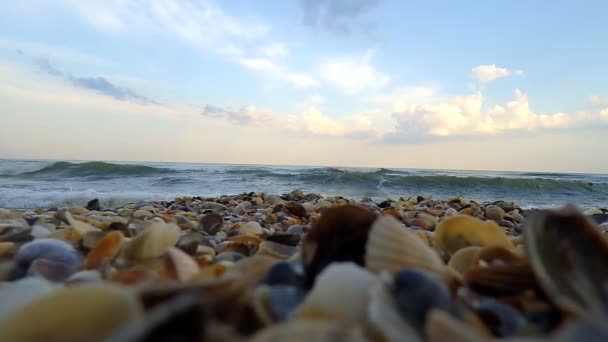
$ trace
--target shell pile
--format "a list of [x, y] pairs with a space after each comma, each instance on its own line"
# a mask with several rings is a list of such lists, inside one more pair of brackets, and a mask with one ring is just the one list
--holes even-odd
[[458, 198], [441, 201], [426, 197], [392, 200], [369, 198], [360, 201], [295, 192], [281, 195], [254, 193], [214, 198], [186, 197], [167, 202], [132, 203], [119, 208], [82, 207], [23, 210], [0, 209], [0, 341], [268, 341], [536, 341], [583, 341], [608, 340], [608, 241], [604, 233], [608, 225], [608, 216], [604, 210], [583, 212], [572, 205], [558, 210], [524, 210], [510, 202], [478, 203]]

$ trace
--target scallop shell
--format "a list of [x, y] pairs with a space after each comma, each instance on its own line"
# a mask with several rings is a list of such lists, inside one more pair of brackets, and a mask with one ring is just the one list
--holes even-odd
[[469, 326], [464, 322], [456, 319], [451, 315], [440, 309], [433, 309], [428, 313], [424, 329], [424, 334], [426, 337], [426, 341], [433, 342], [442, 342], [446, 341], [459, 342], [480, 342], [489, 341], [489, 339], [478, 333], [476, 330]]
[[527, 290], [532, 290], [537, 288], [537, 283], [530, 265], [524, 263], [522, 264], [512, 264], [504, 265], [500, 264], [483, 267], [477, 267], [470, 270], [464, 274], [464, 281], [467, 286], [481, 293], [493, 295], [503, 295], [520, 293]]
[[559, 306], [562, 310], [580, 315], [599, 316], [606, 313], [608, 306], [608, 293], [605, 285], [608, 281], [608, 241], [587, 217], [582, 214], [577, 208], [569, 206], [559, 211], [541, 211], [530, 214], [525, 223], [524, 234], [526, 252], [540, 285], [555, 304]]
[[455, 253], [453, 254], [447, 265], [461, 274], [463, 274], [470, 269], [476, 266], [478, 258], [477, 257], [479, 253], [482, 248], [478, 246], [471, 246], [460, 249]]
[[165, 256], [165, 261], [164, 265], [169, 272], [168, 273], [174, 278], [182, 282], [189, 280], [199, 273], [199, 267], [195, 260], [190, 256], [181, 250], [177, 248], [173, 247], [169, 247]]
[[493, 221], [484, 221], [468, 215], [455, 215], [447, 218], [438, 224], [433, 237], [434, 245], [448, 256], [450, 256], [460, 249], [469, 246], [499, 246], [511, 249], [515, 247], [502, 229]]
[[402, 224], [392, 217], [385, 215], [380, 215], [372, 226], [369, 236], [366, 248], [365, 263], [367, 268], [374, 273], [378, 273], [383, 270], [387, 270], [394, 273], [407, 268], [415, 268], [431, 272], [438, 275], [442, 276], [446, 274], [446, 266], [434, 250], [427, 245], [419, 238]]
[[181, 233], [181, 229], [175, 224], [155, 223], [151, 223], [139, 234], [128, 243], [125, 245], [122, 256], [129, 261], [143, 261], [157, 258], [162, 256], [167, 251], [169, 247], [174, 246], [177, 242]]
[[347, 327], [338, 323], [319, 320], [315, 321], [304, 320], [302, 321], [292, 321], [285, 323], [272, 326], [257, 333], [248, 341], [253, 342], [274, 342], [279, 341], [302, 342], [329, 342], [342, 341], [363, 342], [368, 341], [364, 336], [362, 331], [355, 327]]
[[371, 286], [379, 280], [376, 277], [363, 268], [359, 267], [353, 263], [331, 263], [324, 271], [319, 274], [315, 285], [302, 304], [294, 313], [293, 319], [320, 319], [335, 320], [345, 323], [359, 323], [365, 321], [367, 314], [367, 309], [369, 302], [368, 293]]
[[122, 244], [124, 238], [122, 233], [119, 231], [113, 231], [108, 233], [104, 238], [97, 242], [94, 248], [88, 254], [84, 263], [84, 269], [90, 270], [99, 268], [105, 260], [110, 260], [116, 256], [119, 251]]
[[290, 258], [297, 251], [297, 247], [285, 245], [270, 241], [265, 241], [260, 245], [256, 255], [264, 255], [268, 256], [282, 260], [286, 260]]
[[116, 329], [127, 324], [138, 324], [142, 317], [141, 309], [136, 298], [131, 291], [117, 286], [107, 285], [85, 285], [68, 288], [60, 288], [43, 297], [31, 302], [0, 322], [0, 341], [99, 341]]
[[80, 236], [84, 236], [86, 233], [94, 231], [99, 231], [99, 229], [94, 227], [91, 225], [85, 222], [80, 221], [73, 218], [72, 214], [68, 211], [65, 214], [66, 219], [70, 225]]

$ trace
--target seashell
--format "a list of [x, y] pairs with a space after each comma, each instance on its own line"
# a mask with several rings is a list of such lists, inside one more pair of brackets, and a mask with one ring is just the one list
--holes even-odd
[[269, 325], [273, 323], [281, 322], [287, 320], [294, 309], [304, 301], [305, 294], [302, 290], [294, 286], [279, 285], [275, 286], [262, 285], [255, 288], [252, 295], [252, 305], [257, 317], [261, 320], [264, 325]]
[[306, 217], [308, 214], [306, 208], [301, 204], [297, 202], [288, 202], [283, 205], [283, 208], [289, 213], [297, 217], [302, 218]]
[[329, 342], [342, 341], [363, 342], [367, 341], [359, 327], [349, 327], [333, 322], [320, 321], [298, 320], [275, 325], [260, 331], [253, 336], [249, 341], [252, 342], [270, 342], [279, 341], [302, 342]]
[[551, 341], [563, 342], [580, 341], [604, 341], [608, 340], [608, 329], [604, 321], [597, 318], [589, 318], [587, 319], [565, 325], [551, 336]]
[[450, 256], [460, 249], [469, 246], [499, 246], [507, 248], [514, 248], [513, 244], [508, 238], [502, 229], [493, 221], [483, 221], [467, 215], [456, 215], [447, 218], [438, 224], [433, 238], [435, 246], [445, 253]]
[[53, 239], [38, 239], [25, 244], [21, 246], [15, 256], [15, 260], [20, 264], [28, 265], [39, 259], [45, 259], [66, 265], [74, 268], [78, 266], [81, 260], [81, 259], [74, 247], [64, 241]]
[[469, 270], [477, 265], [477, 257], [479, 253], [482, 248], [478, 246], [470, 246], [461, 249], [454, 253], [448, 262], [448, 266], [455, 270], [461, 274], [463, 274]]
[[490, 328], [493, 334], [498, 337], [508, 337], [514, 335], [527, 325], [526, 318], [510, 306], [502, 303], [492, 298], [482, 297], [473, 301], [471, 306], [479, 318], [484, 322], [486, 327]]
[[17, 250], [17, 246], [18, 245], [13, 242], [0, 242], [0, 259], [5, 259], [3, 258], [11, 257]]
[[272, 286], [276, 285], [280, 285], [301, 286], [303, 278], [301, 272], [300, 274], [292, 262], [278, 262], [271, 267], [268, 271], [262, 281], [265, 284]]
[[365, 263], [367, 268], [374, 273], [378, 273], [383, 270], [387, 270], [394, 273], [407, 268], [415, 268], [425, 270], [437, 275], [442, 276], [446, 274], [447, 270], [445, 265], [438, 255], [418, 237], [395, 219], [392, 217], [383, 215], [378, 217], [372, 226], [366, 248]]
[[196, 261], [190, 256], [178, 248], [173, 247], [169, 247], [166, 253], [164, 261], [165, 269], [172, 278], [182, 282], [189, 280], [199, 273], [200, 269]]
[[87, 251], [92, 249], [93, 248], [94, 248], [98, 241], [99, 241], [104, 238], [105, 234], [105, 232], [101, 231], [92, 231], [85, 233], [82, 237], [80, 244], [81, 249], [87, 250]]
[[239, 234], [244, 235], [257, 236], [262, 234], [263, 232], [262, 228], [258, 222], [252, 221], [250, 221], [245, 224], [241, 226], [240, 226], [238, 230]]
[[372, 286], [370, 290], [370, 303], [368, 309], [368, 319], [372, 331], [376, 336], [375, 340], [391, 342], [404, 341], [422, 341], [417, 331], [404, 320], [399, 313], [395, 305], [394, 294], [392, 290], [392, 286], [381, 281], [379, 281]]
[[158, 258], [165, 254], [169, 247], [174, 246], [178, 240], [181, 232], [181, 229], [176, 224], [154, 223], [149, 223], [143, 231], [125, 245], [122, 255], [126, 261], [143, 261]]
[[472, 289], [481, 293], [492, 295], [504, 295], [520, 293], [527, 290], [532, 290], [537, 288], [537, 283], [530, 265], [524, 263], [522, 264], [497, 264], [484, 267], [478, 267], [471, 269], [465, 273], [463, 278], [466, 285]]
[[132, 217], [138, 219], [145, 219], [154, 216], [154, 214], [150, 211], [143, 209], [138, 209], [133, 212]]
[[45, 227], [41, 225], [37, 225], [33, 226], [31, 231], [30, 233], [33, 238], [36, 239], [49, 237], [50, 236], [52, 232], [48, 229]]
[[42, 259], [40, 258], [33, 261], [29, 267], [27, 271], [27, 275], [32, 276], [40, 276], [48, 280], [55, 282], [62, 282], [69, 278], [71, 274], [73, 274], [76, 269], [76, 265], [71, 265], [56, 261], [47, 259]]
[[83, 271], [80, 271], [73, 274], [65, 281], [65, 285], [70, 285], [86, 283], [91, 283], [100, 282], [103, 280], [100, 272], [96, 270], [87, 270]]
[[[181, 236], [176, 245], [179, 248], [185, 252], [190, 255], [195, 255], [197, 252], [200, 245], [206, 242], [205, 237], [199, 232], [195, 231], [191, 231]], [[215, 249], [214, 252], [215, 255]]]
[[365, 321], [367, 314], [367, 309], [369, 302], [368, 293], [372, 285], [379, 280], [371, 273], [353, 263], [332, 263], [320, 273], [314, 287], [308, 295], [302, 305], [297, 308], [293, 316], [294, 319], [320, 319], [335, 320], [345, 324], [352, 323], [356, 323]]
[[505, 211], [501, 208], [495, 205], [490, 205], [485, 208], [485, 216], [489, 219], [499, 223], [499, 222], [503, 221], [505, 215]]
[[257, 236], [253, 235], [239, 235], [228, 238], [228, 241], [236, 242], [254, 245], [257, 246], [261, 244], [261, 243], [265, 241], [261, 238]]
[[460, 342], [481, 342], [488, 341], [489, 339], [480, 334], [475, 330], [462, 321], [456, 319], [448, 313], [440, 309], [432, 309], [427, 315], [424, 329], [424, 333], [427, 342], [441, 342], [445, 341]]
[[245, 256], [249, 256], [254, 254], [257, 250], [259, 246], [250, 243], [233, 241], [226, 241], [216, 246], [216, 252], [219, 254], [226, 252], [236, 252]]
[[132, 292], [117, 286], [109, 285], [84, 285], [68, 288], [61, 288], [33, 301], [22, 307], [0, 322], [0, 341], [65, 341], [69, 340], [92, 341], [101, 341], [114, 330], [128, 324], [138, 324], [142, 318], [141, 308]]
[[432, 309], [436, 308], [441, 309], [459, 318], [462, 315], [459, 309], [452, 300], [447, 287], [435, 276], [429, 273], [413, 269], [409, 269], [400, 272], [395, 275], [393, 285], [395, 296], [395, 303], [398, 311], [405, 320], [414, 328], [418, 331], [422, 332], [427, 314]]
[[507, 264], [521, 264], [527, 262], [525, 258], [515, 252], [515, 250], [502, 247], [498, 246], [488, 246], [480, 249], [476, 257], [475, 264], [477, 265], [481, 261], [490, 264], [496, 263]]
[[403, 220], [403, 216], [401, 214], [396, 208], [394, 208], [390, 207], [392, 208], [387, 208], [382, 210], [382, 214], [384, 215], [388, 215], [394, 217], [396, 220], [401, 221]]
[[229, 261], [230, 262], [236, 262], [242, 259], [246, 259], [246, 256], [240, 253], [231, 251], [226, 251], [220, 253], [215, 256], [215, 262]]
[[198, 281], [203, 280], [216, 279], [222, 276], [226, 272], [227, 268], [225, 264], [220, 262], [213, 265], [202, 268], [195, 276], [190, 279], [193, 281]]
[[0, 301], [3, 305], [0, 305], [0, 323], [6, 317], [22, 307], [35, 300], [44, 296], [53, 290], [57, 286], [43, 278], [37, 277], [28, 277], [12, 282], [8, 282], [0, 284]]
[[199, 221], [198, 230], [203, 232], [209, 235], [215, 235], [219, 232], [222, 227], [224, 223], [223, 217], [216, 213], [210, 213], [203, 216]]
[[608, 269], [608, 241], [593, 224], [590, 220], [574, 207], [570, 206], [558, 211], [539, 211], [530, 214], [525, 223], [524, 234], [526, 253], [540, 285], [553, 302], [564, 311], [580, 315], [598, 316], [606, 313], [608, 306], [608, 293], [605, 287], [607, 281]]
[[259, 247], [258, 251], [255, 253], [258, 255], [264, 255], [272, 257], [283, 260], [287, 260], [294, 255], [297, 249], [296, 247], [284, 245], [270, 241], [264, 241]]
[[119, 231], [112, 231], [105, 235], [103, 239], [99, 240], [93, 249], [89, 253], [86, 258], [84, 264], [84, 269], [89, 270], [96, 269], [100, 267], [104, 261], [113, 259], [118, 254], [124, 238], [122, 233]]
[[94, 227], [91, 225], [87, 223], [74, 219], [71, 213], [69, 212], [65, 212], [65, 217], [67, 221], [74, 231], [75, 230], [81, 237], [85, 235], [86, 233], [94, 231], [99, 231], [99, 229]]
[[270, 241], [284, 245], [291, 246], [296, 246], [300, 243], [301, 238], [299, 234], [281, 233], [276, 233], [267, 237], [267, 241]]
[[233, 209], [233, 212], [237, 215], [241, 215], [245, 214], [246, 210], [252, 205], [252, 203], [248, 201], [244, 201], [240, 203]]
[[342, 205], [329, 208], [321, 215], [319, 220], [313, 223], [302, 244], [302, 257], [305, 273], [305, 286], [310, 289], [314, 284], [316, 276], [331, 262], [340, 262], [351, 261], [363, 266], [365, 258], [365, 248], [369, 231], [376, 217], [374, 213], [368, 209], [352, 205]]

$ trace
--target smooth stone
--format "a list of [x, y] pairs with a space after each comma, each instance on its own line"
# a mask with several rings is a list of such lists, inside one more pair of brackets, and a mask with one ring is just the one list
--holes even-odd
[[293, 265], [289, 262], [279, 262], [271, 267], [263, 279], [262, 283], [273, 286], [274, 285], [281, 285], [302, 286], [303, 276], [302, 274], [297, 272]]
[[308, 231], [308, 227], [305, 225], [301, 225], [297, 224], [289, 227], [286, 232], [290, 234], [294, 234], [299, 235], [304, 233]]
[[19, 264], [29, 264], [33, 262], [37, 259], [44, 259], [53, 261], [67, 265], [71, 265], [75, 266], [80, 263], [81, 259], [74, 247], [66, 242], [61, 240], [47, 238], [35, 240], [22, 245], [16, 254], [15, 259]]
[[272, 206], [280, 204], [284, 204], [286, 202], [280, 196], [276, 195], [267, 195], [265, 198], [265, 200], [268, 204]]
[[87, 210], [94, 211], [100, 211], [101, 209], [100, 203], [99, 199], [93, 199], [87, 203], [85, 207]]
[[297, 202], [288, 202], [283, 206], [286, 211], [291, 214], [300, 218], [306, 217], [308, 214], [306, 210], [303, 205]]
[[262, 228], [258, 222], [252, 221], [250, 221], [245, 224], [239, 227], [238, 232], [242, 235], [257, 236], [263, 234], [263, 232]]
[[195, 255], [197, 252], [198, 246], [206, 242], [205, 237], [199, 232], [195, 231], [191, 231], [180, 237], [176, 245], [176, 247], [180, 249], [186, 253], [190, 255]]
[[237, 215], [242, 215], [246, 212], [248, 208], [252, 206], [251, 202], [247, 201], [244, 201], [240, 203], [233, 209], [233, 212]]
[[142, 219], [152, 217], [154, 214], [151, 212], [147, 210], [141, 209], [139, 209], [134, 212], [133, 212], [132, 216], [137, 219]]
[[224, 211], [229, 209], [227, 206], [220, 203], [212, 202], [204, 202], [201, 206], [202, 209], [210, 209], [216, 211]]
[[295, 286], [278, 285], [270, 287], [268, 294], [268, 296], [270, 315], [274, 322], [282, 322], [288, 320], [296, 308], [302, 303], [303, 303], [306, 296], [306, 292]]
[[482, 298], [473, 301], [472, 306], [479, 318], [486, 323], [486, 326], [492, 330], [493, 334], [499, 337], [508, 337], [515, 334], [521, 329], [526, 326], [527, 322], [524, 316], [510, 306], [497, 301], [492, 298]]
[[485, 208], [485, 214], [488, 219], [495, 221], [498, 223], [504, 220], [505, 211], [501, 208], [495, 205], [490, 205]]
[[271, 235], [266, 238], [267, 241], [270, 241], [285, 245], [292, 246], [297, 246], [299, 243], [301, 239], [300, 234], [278, 233], [277, 234]]
[[36, 239], [45, 238], [49, 236], [52, 232], [43, 226], [40, 225], [36, 225], [32, 227], [31, 236]]
[[426, 315], [433, 309], [437, 308], [442, 310], [455, 316], [459, 315], [457, 308], [453, 302], [446, 286], [437, 278], [425, 272], [414, 269], [408, 269], [395, 274], [394, 285], [396, 296], [396, 304], [399, 312], [403, 318], [415, 327], [418, 331], [422, 331]]

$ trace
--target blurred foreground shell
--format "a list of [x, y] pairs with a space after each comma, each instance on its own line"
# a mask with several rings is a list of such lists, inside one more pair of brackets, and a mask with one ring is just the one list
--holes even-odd
[[373, 272], [378, 273], [383, 270], [387, 270], [394, 273], [407, 268], [415, 268], [427, 271], [440, 276], [444, 275], [446, 271], [446, 266], [434, 250], [432, 249], [413, 233], [391, 216], [386, 215], [382, 215], [377, 218], [371, 229], [367, 243], [365, 261], [367, 268]]
[[0, 341], [100, 341], [114, 330], [128, 324], [137, 324], [141, 322], [142, 314], [139, 304], [131, 291], [112, 285], [84, 285], [71, 288], [62, 288], [54, 291], [45, 296], [30, 303], [15, 312], [0, 323]]
[[606, 286], [608, 279], [608, 242], [590, 220], [574, 207], [567, 207], [560, 211], [542, 211], [531, 214], [525, 223], [524, 234], [526, 252], [539, 282], [546, 293], [562, 310], [579, 315], [588, 315], [592, 316], [605, 315], [608, 311], [608, 293]]
[[513, 248], [514, 246], [507, 236], [502, 228], [497, 225], [494, 221], [484, 221], [468, 215], [454, 215], [442, 221], [438, 225], [433, 238], [436, 247], [437, 247], [449, 257], [462, 248], [469, 246], [499, 246], [507, 248]]
[[127, 244], [126, 245], [123, 251], [123, 256], [126, 260], [133, 261], [144, 261], [160, 257], [167, 251], [169, 247], [174, 246], [177, 242], [181, 233], [181, 229], [176, 224], [151, 223], [140, 233]]
[[292, 321], [270, 327], [259, 332], [250, 339], [250, 342], [277, 342], [281, 341], [300, 342], [328, 342], [343, 341], [362, 342], [367, 341], [360, 329], [350, 326], [350, 327], [327, 321], [318, 320], [314, 321], [306, 320], [300, 321]]

